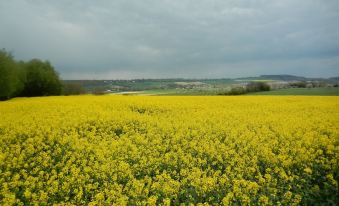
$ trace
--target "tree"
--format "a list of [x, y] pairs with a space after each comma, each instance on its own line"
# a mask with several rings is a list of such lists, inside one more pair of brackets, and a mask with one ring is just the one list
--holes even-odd
[[292, 82], [288, 84], [293, 88], [306, 88], [307, 87], [307, 83], [303, 81], [300, 81], [296, 82]]
[[246, 89], [240, 86], [238, 87], [233, 87], [228, 93], [228, 95], [241, 95], [246, 93]]
[[6, 52], [7, 51], [3, 49], [1, 50], [0, 51], [0, 100], [5, 100], [10, 98], [14, 96], [16, 93], [20, 84], [19, 77], [19, 71], [18, 66], [10, 53]]
[[247, 84], [246, 88], [247, 92], [255, 92], [266, 91], [270, 91], [270, 85], [265, 82], [249, 82], [251, 83]]
[[38, 59], [33, 59], [24, 65], [25, 74], [25, 78], [24, 87], [22, 94], [24, 96], [41, 96], [56, 95], [60, 95], [62, 91], [62, 83], [61, 83], [58, 75], [51, 64], [47, 61], [44, 62]]

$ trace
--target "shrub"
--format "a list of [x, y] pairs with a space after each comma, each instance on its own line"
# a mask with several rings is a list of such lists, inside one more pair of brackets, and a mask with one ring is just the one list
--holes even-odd
[[298, 82], [293, 82], [289, 83], [290, 86], [294, 88], [306, 88], [307, 86], [306, 82], [300, 81]]
[[235, 87], [231, 89], [228, 93], [228, 95], [241, 95], [247, 93], [246, 89], [242, 87]]
[[85, 94], [86, 92], [84, 88], [83, 88], [81, 84], [77, 83], [64, 83], [63, 86], [63, 94], [66, 95], [76, 95]]
[[251, 92], [269, 91], [271, 90], [270, 85], [269, 85], [265, 82], [253, 82], [249, 83], [246, 87], [246, 90], [248, 93]]

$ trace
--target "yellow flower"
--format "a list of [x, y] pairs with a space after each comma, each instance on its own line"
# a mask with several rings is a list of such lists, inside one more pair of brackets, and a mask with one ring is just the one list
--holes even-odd
[[[193, 97], [99, 96], [85, 96], [20, 98], [0, 103], [0, 205], [21, 205], [28, 202], [33, 205], [157, 205], [230, 205], [235, 204], [252, 205], [298, 205], [316, 201], [326, 198], [335, 202], [335, 192], [338, 187], [336, 178], [338, 154], [338, 119], [339, 97], [271, 97], [257, 96], [223, 97], [219, 96]], [[323, 179], [328, 186], [329, 194], [323, 194], [318, 185], [324, 185]], [[318, 177], [324, 170], [328, 173], [322, 177]]]
[[263, 195], [259, 197], [259, 204], [262, 205], [268, 205], [269, 201], [269, 198], [267, 196]]
[[308, 174], [312, 174], [312, 169], [311, 169], [308, 167], [304, 169], [304, 173], [305, 172]]

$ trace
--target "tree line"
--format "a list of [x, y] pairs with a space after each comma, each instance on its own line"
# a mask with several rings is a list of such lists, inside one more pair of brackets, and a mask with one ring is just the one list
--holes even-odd
[[82, 88], [77, 85], [71, 84], [64, 84], [60, 79], [58, 74], [54, 68], [49, 61], [43, 61], [39, 59], [33, 59], [27, 62], [23, 61], [16, 61], [11, 53], [7, 52], [4, 48], [0, 52], [0, 100], [6, 100], [15, 97], [25, 97], [42, 96], [59, 95], [64, 94], [66, 95], [71, 94], [75, 94], [83, 92]]
[[231, 88], [231, 90], [227, 91], [219, 92], [218, 95], [240, 95], [248, 93], [258, 92], [265, 91], [270, 91], [271, 89], [270, 85], [265, 82], [251, 82], [244, 86], [240, 86]]

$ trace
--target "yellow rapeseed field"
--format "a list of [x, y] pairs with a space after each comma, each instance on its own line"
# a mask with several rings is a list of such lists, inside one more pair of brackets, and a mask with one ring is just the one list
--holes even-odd
[[70, 97], [19, 98], [0, 103], [0, 205], [181, 205], [311, 205], [323, 203], [329, 205], [338, 203], [339, 151], [339, 97], [275, 97], [251, 96], [229, 97], [163, 97], [129, 96], [80, 96]]

